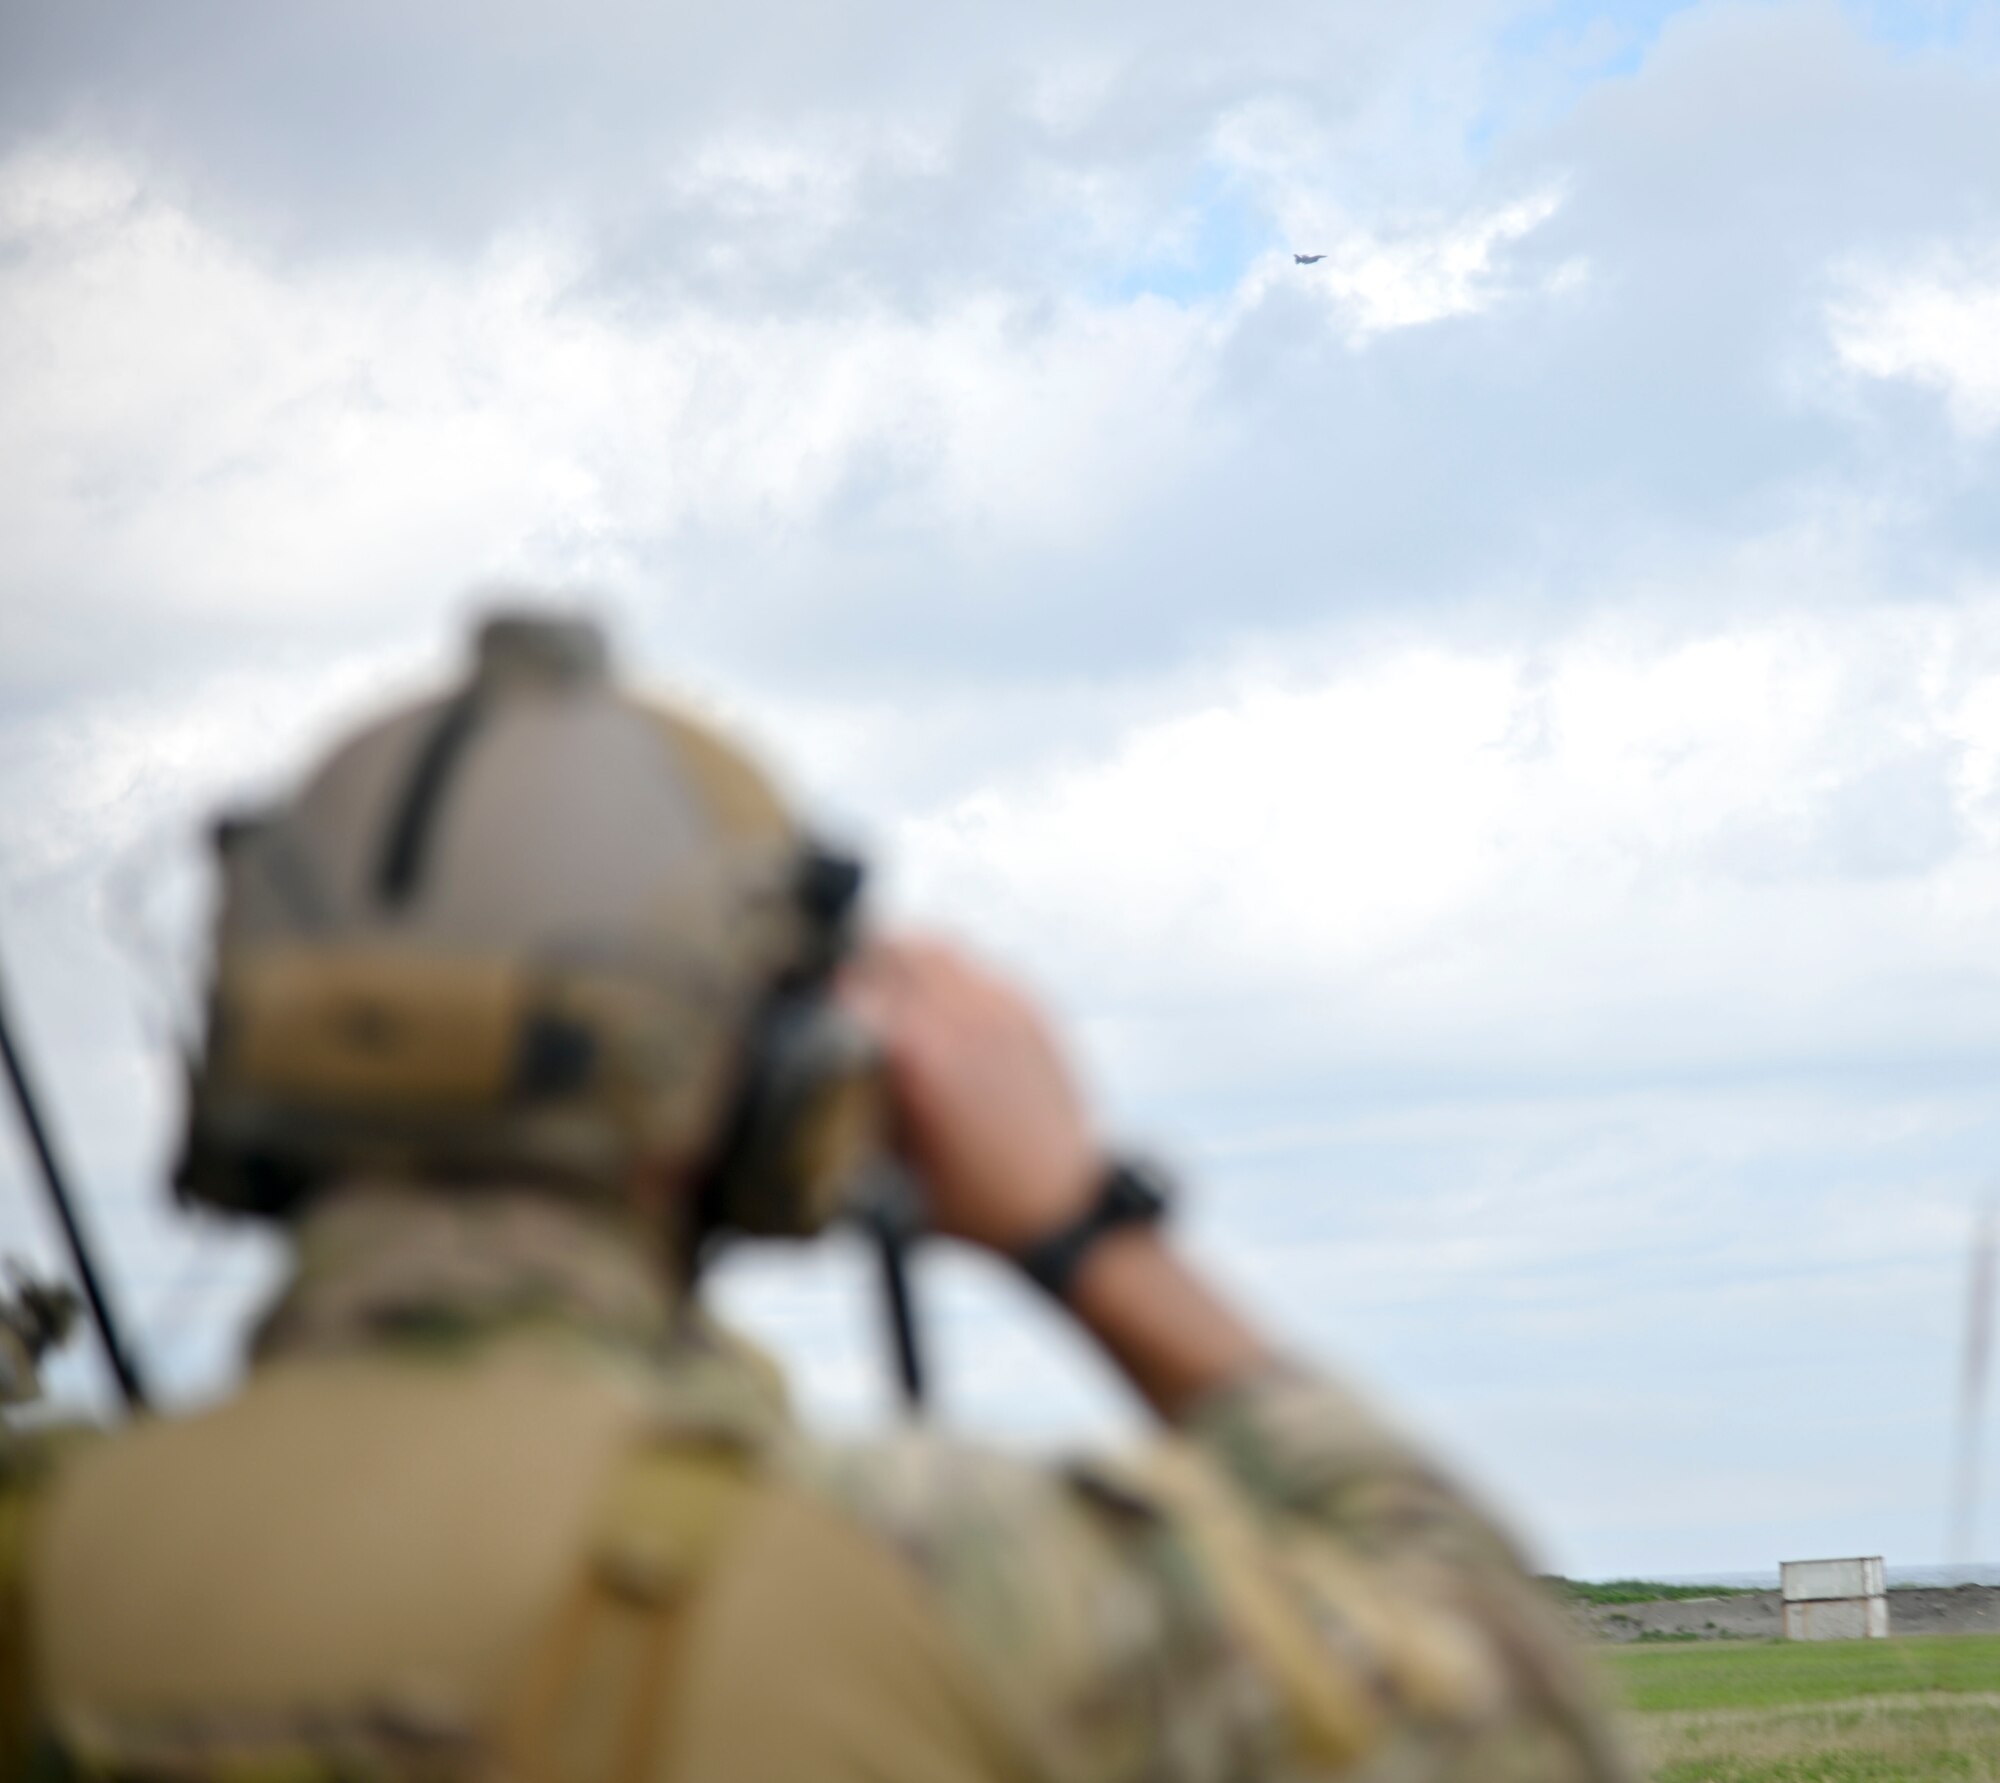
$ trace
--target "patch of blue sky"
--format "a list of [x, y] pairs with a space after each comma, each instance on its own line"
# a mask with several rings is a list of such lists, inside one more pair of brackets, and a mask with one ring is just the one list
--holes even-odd
[[1199, 174], [1180, 209], [1181, 225], [1163, 248], [1114, 272], [1103, 283], [1098, 294], [1102, 301], [1121, 305], [1150, 294], [1186, 307], [1234, 290], [1258, 256], [1279, 245], [1274, 221], [1230, 170], [1210, 165]]
[[1596, 84], [1635, 75], [1670, 19], [1700, 4], [1700, 0], [1555, 0], [1520, 10], [1501, 30], [1492, 44], [1496, 64], [1489, 100], [1466, 132], [1466, 150], [1475, 160], [1484, 159], [1500, 141], [1517, 129], [1545, 124], [1569, 110]]
[[[1634, 74], [1674, 15], [1720, 4], [1782, 4], [1784, 0], [1552, 0], [1520, 11], [1500, 35], [1497, 47], [1508, 57], [1572, 59], [1583, 82]], [[1905, 46], [1951, 46], [1964, 42], [1977, 21], [1992, 14], [1991, 0], [1841, 0], [1841, 6], [1871, 37]]]
[[[1782, 4], [1784, 0], [1551, 0], [1519, 10], [1492, 41], [1494, 63], [1487, 101], [1464, 130], [1465, 151], [1474, 162], [1485, 160], [1506, 137], [1520, 130], [1545, 127], [1574, 107], [1594, 86], [1635, 76], [1676, 16], [1719, 4]], [[1093, 292], [1098, 301], [1118, 305], [1151, 295], [1186, 307], [1233, 291], [1257, 257], [1276, 248], [1312, 252], [1317, 244], [1282, 242], [1272, 218], [1231, 170], [1211, 163], [1198, 173], [1181, 208], [1181, 228], [1158, 250], [1109, 273]], [[1987, 0], [1840, 0], [1844, 10], [1871, 40], [1899, 48], [1971, 50], [1983, 40], [2000, 51], [2000, 12]]]
[[1551, 56], [1573, 62], [1582, 81], [1629, 75], [1637, 71], [1670, 17], [1695, 8], [1700, 0], [1555, 0], [1522, 11], [1501, 34], [1497, 44], [1504, 57], [1542, 60]]
[[1993, 9], [1989, 0], [1878, 0], [1847, 0], [1846, 10], [1857, 19], [1872, 38], [1906, 49], [1958, 48], [1967, 45], [1973, 35], [1973, 27], [1982, 20], [1991, 26]]
[[[1520, 10], [1493, 40], [1496, 65], [1489, 100], [1466, 131], [1466, 149], [1474, 160], [1483, 160], [1513, 131], [1545, 125], [1574, 107], [1595, 85], [1636, 75], [1675, 16], [1719, 5], [1782, 4], [1784, 0], [1554, 0]], [[1992, 0], [1840, 0], [1843, 10], [1870, 39], [1905, 50], [1972, 49], [1983, 36], [1988, 48], [2000, 49]]]

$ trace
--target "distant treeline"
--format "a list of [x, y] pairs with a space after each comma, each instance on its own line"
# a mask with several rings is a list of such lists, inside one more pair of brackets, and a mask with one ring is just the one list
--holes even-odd
[[1673, 1600], [1684, 1600], [1752, 1594], [1755, 1588], [1702, 1584], [1675, 1584], [1635, 1579], [1604, 1581], [1578, 1581], [1555, 1575], [1542, 1575], [1543, 1582], [1563, 1595], [1582, 1602], [1607, 1605]]

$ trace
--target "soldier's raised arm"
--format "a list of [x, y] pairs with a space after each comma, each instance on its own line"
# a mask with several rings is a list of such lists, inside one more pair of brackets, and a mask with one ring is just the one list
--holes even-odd
[[1164, 1421], [1163, 1441], [1128, 1462], [1083, 1462], [1042, 1480], [996, 1457], [893, 1449], [851, 1460], [844, 1493], [921, 1563], [1047, 1771], [1072, 1777], [1348, 1774], [1402, 1778], [1599, 1779], [1626, 1775], [1590, 1686], [1510, 1544], [1463, 1494], [1356, 1397], [1324, 1374], [1281, 1356], [1171, 1243], [1141, 1199], [1120, 1191], [1050, 1027], [1024, 995], [951, 948], [931, 942], [882, 941], [851, 969], [847, 996], [885, 1046], [902, 1147], [924, 1181], [939, 1229], [1033, 1267], [1124, 1373]]

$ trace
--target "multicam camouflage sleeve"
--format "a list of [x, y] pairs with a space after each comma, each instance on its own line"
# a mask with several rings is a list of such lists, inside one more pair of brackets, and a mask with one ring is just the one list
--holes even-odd
[[1629, 1776], [1582, 1666], [1508, 1543], [1470, 1503], [1344, 1389], [1310, 1373], [1276, 1372], [1215, 1394], [1154, 1450], [1126, 1461], [1045, 1469], [916, 1434], [889, 1444], [821, 1454], [821, 1485], [914, 1562], [1018, 1734], [1031, 1773], [1068, 1783], [1335, 1776], [1410, 1783], [1607, 1783]]
[[[1189, 1420], [1184, 1434], [1212, 1473], [1227, 1480], [1254, 1528], [1259, 1565], [1313, 1635], [1320, 1668], [1356, 1706], [1350, 1739], [1371, 1756], [1367, 1776], [1466, 1779], [1621, 1779], [1630, 1775], [1590, 1674], [1514, 1547], [1476, 1506], [1355, 1397], [1324, 1377], [1282, 1371], [1216, 1395]], [[1298, 1694], [1291, 1702], [1293, 1732], [1310, 1751], [1318, 1730]]]

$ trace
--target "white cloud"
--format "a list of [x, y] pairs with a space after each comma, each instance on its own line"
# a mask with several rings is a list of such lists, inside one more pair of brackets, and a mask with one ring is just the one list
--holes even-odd
[[[1501, 298], [1509, 288], [1498, 254], [1554, 216], [1561, 202], [1557, 193], [1541, 193], [1429, 229], [1386, 235], [1368, 231], [1336, 236], [1326, 266], [1328, 287], [1342, 308], [1353, 338], [1475, 313]], [[1558, 289], [1569, 289], [1582, 277], [1581, 263], [1571, 262], [1558, 274]], [[1301, 239], [1318, 239], [1309, 228], [1300, 230]]]
[[[74, 588], [87, 601], [196, 615], [268, 613], [271, 603], [387, 618], [418, 589], [453, 588], [483, 573], [634, 583], [647, 550], [690, 526], [782, 536], [812, 527], [857, 498], [884, 505], [892, 522], [1062, 544], [1144, 495], [1161, 474], [1200, 449], [1187, 420], [1197, 326], [1170, 306], [1143, 302], [1109, 314], [1080, 304], [1029, 317], [988, 297], [921, 319], [882, 310], [781, 319], [738, 317], [691, 302], [641, 313], [586, 297], [587, 261], [557, 233], [515, 233], [467, 267], [411, 257], [283, 264], [246, 249], [113, 159], [25, 152], [0, 166], [0, 366], [14, 406], [0, 449], [12, 582]], [[689, 177], [782, 191], [805, 164], [723, 148]], [[10, 605], [9, 631], [79, 617]]]
[[2000, 254], [1991, 252], [1932, 255], [1924, 265], [1850, 276], [1848, 292], [1829, 307], [1829, 325], [1838, 358], [1853, 371], [1881, 379], [1905, 379], [1943, 395], [1955, 425], [1968, 434], [1985, 435], [2000, 427]]
[[[1296, 105], [1262, 102], [1241, 108], [1217, 124], [1213, 146], [1217, 162], [1256, 192], [1275, 220], [1288, 249], [1267, 257], [1246, 281], [1243, 296], [1255, 300], [1286, 279], [1297, 279], [1292, 252], [1322, 253], [1306, 287], [1328, 302], [1347, 338], [1359, 344], [1374, 335], [1479, 313], [1518, 288], [1504, 261], [1505, 251], [1547, 223], [1561, 208], [1562, 191], [1551, 185], [1496, 202], [1468, 205], [1445, 214], [1404, 206], [1379, 207], [1373, 215], [1358, 209], [1350, 182], [1326, 170], [1342, 165], [1327, 131]], [[1583, 276], [1581, 262], [1562, 267], [1554, 286], [1569, 289]]]
[[1049, 981], [1082, 985], [1085, 1005], [1143, 1010], [1244, 1001], [1341, 1012], [1309, 1023], [1313, 1054], [1327, 1068], [1371, 1057], [1595, 1071], [1647, 1062], [1795, 1058], [1945, 1033], [1997, 1037], [1975, 1007], [1886, 988], [2000, 968], [2000, 948], [1975, 913], [2000, 884], [1993, 799], [2000, 604], [1975, 608], [1767, 618], [1689, 635], [1602, 621], [1531, 651], [1380, 647], [1358, 659], [1252, 665], [1212, 686], [1202, 707], [1142, 723], [1103, 751], [968, 790], [904, 821], [895, 838], [910, 903], [999, 933]]

